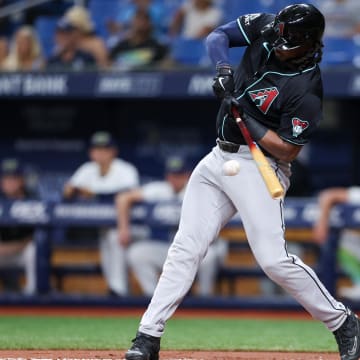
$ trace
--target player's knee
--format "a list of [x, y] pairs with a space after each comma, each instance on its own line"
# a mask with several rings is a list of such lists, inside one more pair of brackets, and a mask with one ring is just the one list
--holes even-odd
[[261, 266], [266, 275], [271, 279], [276, 282], [280, 281], [287, 273], [284, 269], [284, 261], [276, 259], [267, 259], [266, 261], [261, 264]]
[[201, 246], [198, 240], [193, 237], [189, 235], [182, 234], [178, 232], [171, 247], [169, 251], [169, 257], [175, 257], [181, 259], [186, 262], [194, 262], [199, 263], [203, 258], [205, 254], [207, 249]]

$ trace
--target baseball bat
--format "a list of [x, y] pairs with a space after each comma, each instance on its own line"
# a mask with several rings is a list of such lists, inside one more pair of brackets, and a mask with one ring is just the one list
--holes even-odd
[[243, 120], [241, 118], [237, 109], [233, 106], [232, 111], [233, 115], [246, 142], [249, 147], [251, 153], [259, 171], [265, 183], [270, 194], [273, 199], [278, 199], [284, 196], [284, 190], [277, 177], [267, 158], [266, 158], [261, 150], [253, 139]]

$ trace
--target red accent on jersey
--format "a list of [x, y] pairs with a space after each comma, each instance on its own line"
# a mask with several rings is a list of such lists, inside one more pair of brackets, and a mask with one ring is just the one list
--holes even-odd
[[309, 123], [308, 121], [304, 121], [298, 118], [294, 117], [295, 118], [292, 118], [293, 131], [293, 135], [294, 137], [298, 137], [309, 125]]
[[248, 91], [251, 98], [258, 108], [265, 114], [267, 113], [271, 105], [275, 99], [279, 94], [277, 87], [271, 87], [273, 88], [269, 88], [252, 91]]

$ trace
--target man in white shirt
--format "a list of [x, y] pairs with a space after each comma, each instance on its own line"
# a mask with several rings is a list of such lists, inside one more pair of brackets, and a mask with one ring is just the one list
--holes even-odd
[[[116, 203], [118, 216], [118, 223], [119, 241], [125, 246], [129, 245], [128, 258], [129, 266], [138, 280], [144, 294], [150, 297], [153, 293], [157, 284], [162, 267], [165, 261], [170, 244], [175, 234], [175, 228], [173, 232], [149, 231], [151, 234], [149, 238], [131, 243], [130, 214], [132, 205], [137, 202], [141, 202], [182, 201], [190, 174], [190, 168], [186, 161], [180, 157], [174, 156], [167, 159], [165, 167], [165, 179], [161, 181], [154, 181], [132, 190], [118, 194], [116, 199]], [[224, 240], [219, 239], [210, 246], [207, 254], [203, 260], [198, 273], [198, 286], [197, 293], [201, 296], [207, 296], [212, 294], [218, 267], [224, 260], [227, 253], [227, 245]]]
[[[112, 196], [120, 192], [139, 186], [139, 175], [137, 169], [131, 164], [123, 160], [117, 158], [117, 147], [115, 141], [109, 133], [105, 132], [97, 132], [91, 137], [89, 155], [91, 161], [84, 164], [79, 167], [64, 188], [64, 198], [68, 199], [77, 197], [84, 198], [92, 198], [96, 196]], [[108, 284], [110, 293], [114, 295], [123, 296], [127, 295], [128, 291], [127, 278], [128, 280], [125, 255], [127, 249], [119, 244], [116, 228], [101, 229], [100, 242], [100, 247], [102, 267], [105, 278]]]

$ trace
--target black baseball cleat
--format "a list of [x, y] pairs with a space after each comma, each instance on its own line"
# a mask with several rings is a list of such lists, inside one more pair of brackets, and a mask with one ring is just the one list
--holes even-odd
[[126, 352], [125, 357], [126, 360], [159, 360], [160, 342], [160, 338], [151, 336], [140, 332], [138, 332], [135, 339], [132, 340], [133, 344], [130, 349]]
[[350, 310], [347, 318], [343, 324], [338, 330], [334, 331], [334, 334], [337, 342], [340, 355], [342, 360], [356, 360], [360, 359], [360, 322], [357, 316]]

